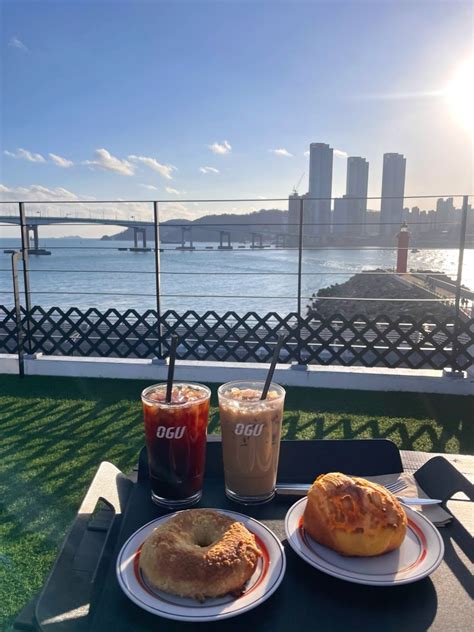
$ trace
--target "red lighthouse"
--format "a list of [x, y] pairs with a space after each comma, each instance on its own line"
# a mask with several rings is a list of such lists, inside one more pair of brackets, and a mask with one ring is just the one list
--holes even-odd
[[407, 266], [408, 250], [410, 233], [408, 232], [408, 228], [406, 222], [403, 222], [401, 229], [398, 235], [397, 263], [396, 269], [397, 273], [407, 273]]

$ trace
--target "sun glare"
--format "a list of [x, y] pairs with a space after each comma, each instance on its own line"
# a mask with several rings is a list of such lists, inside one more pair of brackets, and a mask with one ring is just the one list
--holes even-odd
[[457, 69], [454, 75], [445, 90], [445, 95], [451, 108], [453, 114], [457, 122], [474, 134], [474, 57], [463, 62]]

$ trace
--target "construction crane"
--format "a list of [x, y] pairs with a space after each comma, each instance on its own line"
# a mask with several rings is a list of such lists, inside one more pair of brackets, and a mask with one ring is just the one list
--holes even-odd
[[305, 174], [305, 172], [303, 172], [300, 177], [297, 183], [293, 188], [293, 195], [298, 195], [298, 189]]

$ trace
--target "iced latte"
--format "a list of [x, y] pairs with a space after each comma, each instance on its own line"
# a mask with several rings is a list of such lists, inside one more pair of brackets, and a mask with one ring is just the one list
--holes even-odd
[[221, 386], [218, 390], [226, 495], [231, 499], [244, 504], [256, 504], [268, 501], [274, 497], [278, 463], [285, 391], [281, 386], [272, 383], [265, 400], [260, 399], [264, 385], [263, 382], [231, 382]]

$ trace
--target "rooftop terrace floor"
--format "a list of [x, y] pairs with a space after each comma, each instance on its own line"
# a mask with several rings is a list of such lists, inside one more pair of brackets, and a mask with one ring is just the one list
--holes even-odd
[[[16, 614], [43, 583], [63, 538], [100, 461], [109, 460], [128, 473], [136, 463], [139, 450], [143, 443], [140, 392], [148, 383], [138, 381], [34, 377], [0, 376], [0, 591], [0, 630], [7, 630]], [[366, 438], [389, 438], [401, 449], [469, 454], [474, 452], [474, 398], [438, 395], [287, 388], [283, 439]], [[216, 387], [211, 385], [213, 395], [209, 428], [210, 433], [219, 433]]]

